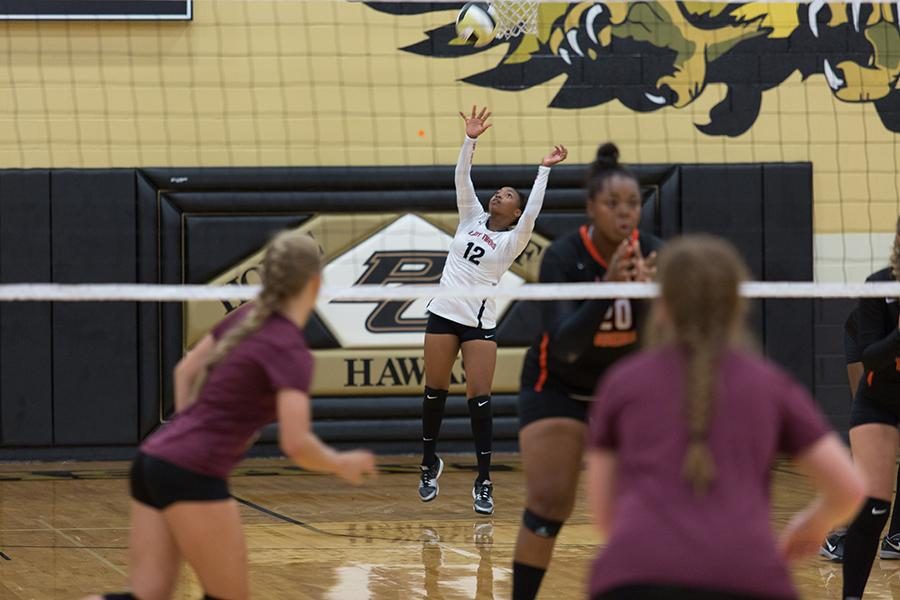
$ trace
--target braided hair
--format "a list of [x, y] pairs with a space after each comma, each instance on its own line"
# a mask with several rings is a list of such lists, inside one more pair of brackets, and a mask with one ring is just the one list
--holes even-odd
[[239, 343], [258, 330], [268, 320], [270, 316], [282, 308], [285, 302], [303, 290], [309, 282], [321, 269], [321, 259], [318, 245], [312, 237], [305, 233], [294, 231], [279, 233], [267, 247], [261, 267], [262, 289], [248, 312], [240, 322], [226, 332], [214, 347], [195, 388], [195, 394], [201, 389], [209, 374]]
[[715, 463], [708, 445], [708, 437], [714, 411], [714, 389], [718, 363], [724, 350], [739, 341], [744, 329], [746, 306], [740, 294], [740, 283], [748, 278], [748, 270], [734, 247], [722, 239], [708, 235], [691, 235], [670, 243], [660, 254], [659, 273], [661, 296], [671, 321], [671, 340], [686, 350], [688, 359], [685, 375], [684, 408], [689, 434], [689, 442], [682, 469], [682, 475], [698, 494], [705, 494], [715, 477]]

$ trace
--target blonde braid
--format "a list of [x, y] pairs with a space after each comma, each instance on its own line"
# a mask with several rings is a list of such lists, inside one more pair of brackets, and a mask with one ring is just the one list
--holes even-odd
[[208, 359], [202, 374], [198, 379], [195, 386], [195, 395], [201, 390], [207, 379], [210, 372], [242, 341], [260, 329], [265, 322], [275, 313], [282, 309], [285, 302], [303, 290], [311, 278], [321, 270], [321, 262], [318, 244], [307, 234], [295, 232], [284, 232], [275, 237], [267, 248], [262, 267], [262, 290], [247, 314], [240, 322], [226, 332], [224, 336], [217, 342]]
[[716, 376], [721, 356], [729, 346], [738, 342], [744, 328], [745, 306], [739, 294], [739, 283], [746, 278], [747, 269], [734, 248], [723, 240], [707, 235], [685, 236], [671, 244], [660, 255], [659, 277], [662, 291], [661, 300], [669, 316], [671, 331], [667, 337], [655, 331], [653, 337], [659, 340], [669, 339], [686, 349], [688, 361], [685, 371], [685, 414], [689, 438], [681, 473], [697, 494], [705, 494], [716, 477], [715, 461], [708, 444], [709, 430], [713, 419]]

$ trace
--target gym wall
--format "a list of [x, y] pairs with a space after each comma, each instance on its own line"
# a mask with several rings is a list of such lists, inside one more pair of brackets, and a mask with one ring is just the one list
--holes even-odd
[[[639, 165], [649, 210], [645, 225], [668, 237], [680, 231], [708, 230], [726, 235], [741, 247], [757, 275], [768, 280], [859, 281], [886, 263], [900, 202], [900, 90], [900, 30], [896, 4], [686, 3], [542, 3], [540, 34], [515, 48], [497, 41], [481, 49], [452, 44], [452, 22], [461, 3], [368, 3], [347, 0], [207, 0], [195, 2], [192, 22], [0, 21], [0, 282], [188, 282], [253, 281], [253, 258], [273, 229], [304, 226], [322, 237], [336, 273], [347, 279], [362, 262], [347, 253], [392, 225], [404, 241], [423, 231], [432, 233], [436, 247], [412, 248], [433, 261], [453, 224], [452, 168], [462, 136], [457, 111], [476, 103], [493, 108], [495, 126], [478, 145], [476, 181], [482, 192], [500, 184], [530, 185], [534, 166], [553, 142], [570, 146], [570, 165], [554, 171], [547, 207], [530, 252], [508, 277], [531, 281], [543, 245], [581, 218], [580, 169], [603, 140], [616, 140], [626, 162]], [[130, 447], [165, 419], [169, 408], [169, 370], [181, 352], [229, 305], [0, 304], [0, 443], [5, 450], [115, 446]], [[315, 327], [322, 371], [316, 410], [328, 439], [370, 439], [401, 450], [418, 435], [415, 417], [415, 331], [373, 334], [364, 327], [373, 305], [324, 306]], [[808, 383], [837, 426], [845, 426], [848, 403], [840, 331], [849, 303], [795, 301], [762, 305], [755, 315], [763, 347]], [[523, 340], [507, 340], [497, 389], [512, 392]], [[498, 431], [510, 440], [515, 428], [512, 397], [498, 401]], [[465, 436], [462, 403], [451, 403], [450, 435]], [[352, 317], [364, 324], [347, 333], [336, 325]], [[525, 307], [512, 306], [505, 313], [511, 325]], [[340, 377], [356, 377], [350, 396]], [[373, 425], [375, 418], [391, 419], [387, 429]]]

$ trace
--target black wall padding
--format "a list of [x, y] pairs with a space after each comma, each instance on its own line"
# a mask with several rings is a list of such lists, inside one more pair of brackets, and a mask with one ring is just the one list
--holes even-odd
[[[812, 196], [812, 174], [806, 165], [800, 164], [763, 165], [763, 274], [766, 281], [813, 281], [813, 224], [812, 206], [809, 200]], [[765, 325], [765, 348], [767, 356], [784, 366], [810, 390], [814, 390], [814, 358], [809, 350], [814, 347], [813, 314], [813, 301], [809, 299], [783, 300], [772, 299], [764, 301]]]
[[[0, 171], [0, 281], [108, 282], [177, 283], [206, 280], [235, 259], [255, 251], [275, 228], [295, 225], [318, 211], [358, 212], [455, 211], [452, 166], [436, 167], [304, 168]], [[0, 303], [0, 446], [38, 445], [77, 446], [134, 445], [158, 426], [171, 392], [171, 370], [182, 352], [180, 303], [59, 303], [55, 305]], [[812, 278], [812, 170], [810, 164], [732, 165], [636, 165], [645, 201], [641, 229], [667, 239], [683, 231], [706, 231], [726, 236], [738, 246], [756, 275], [767, 280], [808, 280]], [[846, 424], [849, 402], [841, 346], [842, 324], [853, 302], [768, 301], [754, 313], [765, 352], [815, 388], [816, 396], [835, 425]], [[410, 452], [418, 449], [420, 396], [315, 399], [316, 429], [328, 442], [372, 444]], [[537, 232], [551, 240], [584, 222], [584, 165], [555, 167]], [[483, 199], [504, 184], [528, 191], [537, 165], [475, 167], [472, 177]], [[497, 329], [501, 345], [524, 345], [533, 338], [533, 307], [516, 303]], [[452, 396], [441, 438], [468, 446], [470, 427], [464, 398]], [[505, 395], [494, 398], [497, 446], [516, 438], [516, 397]], [[308, 338], [317, 348], [337, 345], [323, 323], [313, 319]], [[243, 225], [226, 218], [237, 214], [254, 219], [249, 238]], [[277, 430], [272, 426], [262, 438], [273, 442]], [[232, 254], [222, 262], [222, 245]]]
[[[56, 303], [53, 308], [54, 437], [57, 445], [93, 445], [134, 443], [138, 441], [137, 402], [138, 385], [137, 344], [137, 307], [132, 303]], [[51, 174], [52, 248], [53, 281], [60, 283], [130, 283], [136, 281], [136, 213], [134, 172], [129, 170], [85, 171], [60, 170]]]
[[[160, 303], [138, 303], [138, 406], [139, 440], [148, 435], [160, 423], [161, 389], [160, 322], [159, 316], [161, 309]], [[156, 187], [138, 171], [135, 182], [137, 200], [136, 215], [137, 283], [160, 283], [160, 278], [157, 250], [158, 246], [157, 224], [159, 205]]]
[[[422, 398], [418, 396], [413, 397], [325, 398], [313, 398], [312, 406], [314, 419], [376, 418], [388, 421], [392, 419], [416, 417], [421, 416]], [[493, 414], [512, 416], [517, 415], [517, 395], [498, 395], [492, 397]], [[445, 416], [468, 416], [468, 407], [466, 399], [461, 396], [449, 396], [445, 409]]]
[[[53, 441], [52, 418], [52, 374], [51, 307], [49, 303], [5, 303], [0, 303], [0, 444], [10, 446], [50, 445]], [[50, 190], [50, 173], [45, 170], [0, 170], [0, 283], [35, 283], [51, 281]]]
[[845, 430], [849, 424], [849, 411], [852, 397], [847, 374], [843, 342], [845, 321], [857, 304], [855, 300], [842, 299], [812, 300], [814, 308], [814, 390], [815, 398], [834, 426], [840, 430]]
[[259, 214], [261, 215], [243, 215], [240, 219], [225, 215], [191, 215], [184, 218], [185, 234], [185, 283], [203, 284], [220, 275], [222, 264], [234, 264], [255, 253], [262, 247], [277, 233], [285, 229], [299, 227], [310, 215], [290, 216]]

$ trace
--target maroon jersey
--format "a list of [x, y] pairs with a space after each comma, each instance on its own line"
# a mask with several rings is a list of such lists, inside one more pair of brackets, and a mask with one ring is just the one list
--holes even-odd
[[[278, 314], [273, 314], [258, 330], [240, 342], [211, 372], [196, 401], [143, 443], [140, 451], [199, 474], [225, 478], [242, 458], [251, 440], [261, 427], [277, 419], [276, 392], [282, 389], [294, 389], [308, 393], [313, 371], [313, 358], [300, 330], [293, 322]], [[239, 310], [226, 317], [212, 333], [217, 339], [247, 315], [245, 310]]]
[[[777, 453], [796, 456], [830, 431], [809, 394], [796, 382], [764, 358], [732, 350], [722, 357], [717, 372], [708, 442], [714, 460], [716, 476], [707, 494], [698, 496], [682, 475], [682, 465], [690, 437], [684, 410], [684, 372], [687, 360], [686, 353], [670, 347], [626, 358], [611, 369], [596, 395], [589, 427], [589, 446], [614, 451], [617, 461], [613, 520], [607, 546], [594, 563], [591, 575], [591, 596], [625, 585], [642, 584], [682, 586], [773, 598], [797, 598], [787, 567], [778, 552], [770, 518], [770, 476]], [[736, 568], [733, 554], [724, 550], [736, 541], [754, 551], [743, 554]]]

